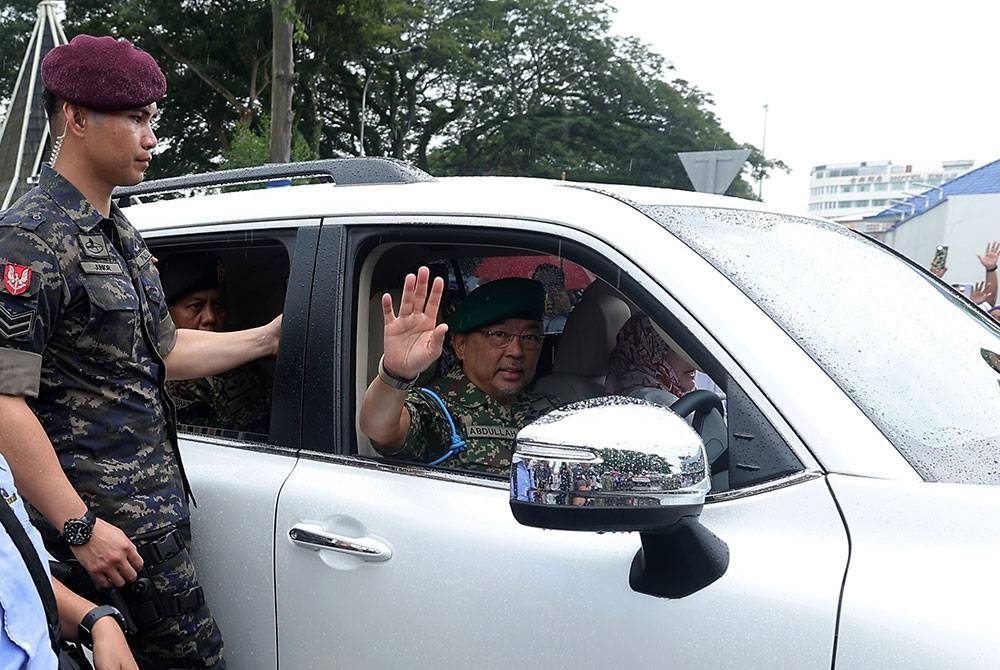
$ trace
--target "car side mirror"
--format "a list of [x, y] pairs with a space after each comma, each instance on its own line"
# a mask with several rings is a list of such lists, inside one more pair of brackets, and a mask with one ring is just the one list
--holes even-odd
[[665, 597], [683, 597], [718, 579], [728, 567], [728, 546], [697, 521], [711, 486], [710, 473], [704, 446], [698, 434], [678, 415], [661, 406], [641, 400], [619, 396], [605, 396], [561, 407], [519, 431], [510, 474], [510, 504], [515, 520], [526, 526], [563, 530], [641, 532], [643, 546], [633, 562], [630, 584], [637, 591]]

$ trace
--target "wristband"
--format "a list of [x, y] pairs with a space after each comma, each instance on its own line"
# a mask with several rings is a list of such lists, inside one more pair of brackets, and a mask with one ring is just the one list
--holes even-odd
[[997, 270], [997, 266], [995, 265], [994, 267], [990, 268], [986, 268], [986, 272], [988, 273], [993, 272]]
[[126, 626], [124, 617], [118, 609], [109, 605], [102, 605], [93, 608], [85, 615], [78, 626], [78, 642], [92, 648], [93, 644], [92, 631], [94, 626], [98, 620], [104, 617], [111, 616], [118, 624], [121, 629], [125, 632]]
[[409, 379], [397, 376], [387, 370], [384, 365], [384, 356], [380, 358], [378, 365], [378, 377], [383, 383], [397, 390], [404, 391], [409, 391], [413, 389], [419, 375]]

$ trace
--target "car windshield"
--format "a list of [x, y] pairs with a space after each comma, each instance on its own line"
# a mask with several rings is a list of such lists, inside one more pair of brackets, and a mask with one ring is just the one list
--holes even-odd
[[1000, 328], [990, 317], [928, 274], [902, 261], [885, 248], [836, 224], [775, 214], [710, 208], [639, 206], [646, 213], [703, 256], [756, 303], [810, 355], [886, 435], [925, 480], [964, 483], [1000, 484], [998, 457], [1000, 423], [994, 415], [1000, 405]]

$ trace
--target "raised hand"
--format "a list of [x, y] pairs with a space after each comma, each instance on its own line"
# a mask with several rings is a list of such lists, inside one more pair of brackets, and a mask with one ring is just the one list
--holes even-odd
[[978, 256], [979, 260], [983, 264], [984, 268], [991, 269], [995, 269], [997, 266], [998, 259], [1000, 259], [1000, 242], [996, 241], [988, 243], [986, 251], [983, 255]]
[[988, 288], [985, 281], [981, 281], [974, 285], [970, 295], [971, 301], [978, 305], [984, 302], [991, 302], [990, 298], [991, 292]]
[[447, 324], [437, 324], [437, 317], [444, 289], [444, 283], [441, 277], [435, 278], [428, 291], [430, 273], [428, 267], [420, 266], [416, 275], [408, 274], [405, 279], [398, 314], [394, 313], [391, 295], [387, 293], [382, 296], [384, 322], [383, 365], [389, 373], [402, 378], [414, 378], [433, 363], [441, 355]]

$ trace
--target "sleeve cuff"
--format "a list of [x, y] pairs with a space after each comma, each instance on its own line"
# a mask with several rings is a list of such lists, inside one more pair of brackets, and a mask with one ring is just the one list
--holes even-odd
[[42, 357], [37, 353], [7, 348], [0, 348], [0, 394], [37, 398], [39, 394]]
[[177, 334], [176, 327], [169, 314], [161, 321], [160, 332], [157, 344], [160, 356], [165, 359], [176, 345]]

